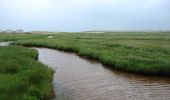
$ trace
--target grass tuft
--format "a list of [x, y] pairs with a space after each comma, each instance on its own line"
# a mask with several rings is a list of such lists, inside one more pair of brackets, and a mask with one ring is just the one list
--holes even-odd
[[0, 93], [0, 100], [36, 100], [49, 99], [52, 95], [51, 91], [53, 90], [51, 85], [53, 74], [54, 72], [46, 66], [35, 60], [36, 59], [37, 59], [38, 54], [36, 50], [30, 49], [24, 47], [16, 46], [9, 46], [7, 47], [0, 47]]

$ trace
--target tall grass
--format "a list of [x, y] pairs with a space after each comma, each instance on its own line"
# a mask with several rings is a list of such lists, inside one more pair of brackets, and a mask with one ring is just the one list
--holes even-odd
[[50, 48], [63, 50], [76, 52], [77, 53], [82, 56], [85, 56], [99, 61], [104, 64], [108, 65], [116, 69], [122, 70], [135, 73], [153, 75], [164, 75], [169, 76], [170, 74], [170, 32], [105, 32], [107, 33], [98, 34], [92, 33], [94, 34], [86, 33], [64, 33], [56, 34], [55, 33], [54, 38], [50, 39], [42, 37], [29, 39], [21, 40], [16, 41], [14, 44], [29, 46], [33, 46], [48, 47]]
[[45, 100], [51, 97], [52, 95], [52, 87], [51, 83], [53, 75], [53, 71], [46, 66], [37, 61], [36, 60], [38, 55], [37, 51], [30, 49], [22, 47], [16, 46], [11, 46], [7, 47], [0, 47], [0, 100], [38, 100], [43, 99]]

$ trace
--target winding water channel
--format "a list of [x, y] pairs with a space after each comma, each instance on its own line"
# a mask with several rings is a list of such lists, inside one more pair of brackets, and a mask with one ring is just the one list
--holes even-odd
[[[87, 60], [76, 55], [76, 54], [72, 53], [68, 53], [60, 51], [44, 48], [33, 48], [38, 50], [39, 54], [39, 61], [51, 67], [55, 70], [55, 72], [53, 80], [53, 84], [55, 92], [56, 95], [55, 100], [170, 100], [170, 78], [154, 77], [141, 76], [139, 75], [131, 74], [108, 69], [101, 64], [95, 61]], [[9, 44], [9, 42], [0, 42], [0, 46], [4, 46]]]
[[39, 60], [43, 63], [53, 68], [56, 72], [54, 76], [54, 80], [53, 83], [55, 91], [56, 97], [55, 99], [58, 100], [62, 99], [69, 100], [170, 100], [170, 79], [168, 78], [149, 77], [131, 74], [117, 71], [110, 70], [105, 67], [101, 64], [97, 62], [88, 60], [85, 59], [80, 57], [73, 53], [68, 53], [60, 51], [44, 48], [36, 48], [39, 52]]

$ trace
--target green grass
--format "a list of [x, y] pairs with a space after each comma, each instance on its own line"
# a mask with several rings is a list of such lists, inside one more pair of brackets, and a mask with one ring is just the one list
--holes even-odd
[[35, 34], [26, 33], [24, 34], [7, 34], [3, 33], [5, 34], [1, 33], [0, 34], [0, 41], [14, 41], [19, 40], [32, 39], [43, 38], [45, 38], [49, 35]]
[[37, 61], [36, 61], [38, 54], [36, 50], [26, 48], [18, 46], [9, 46], [7, 47], [0, 47], [0, 100], [40, 100], [45, 99], [43, 100], [49, 99], [52, 95], [52, 87], [51, 83], [53, 75], [53, 71], [46, 66]]
[[170, 76], [170, 32], [107, 32], [105, 33], [100, 34], [90, 33], [61, 33], [55, 34], [53, 39], [48, 39], [47, 36], [41, 35], [43, 36], [39, 36], [36, 38], [31, 38], [22, 40], [18, 39], [14, 44], [29, 46], [37, 46], [63, 50], [76, 52], [77, 53], [82, 56], [85, 56], [89, 58], [95, 59], [106, 65], [108, 65], [113, 68], [129, 72], [148, 75], [161, 75]]

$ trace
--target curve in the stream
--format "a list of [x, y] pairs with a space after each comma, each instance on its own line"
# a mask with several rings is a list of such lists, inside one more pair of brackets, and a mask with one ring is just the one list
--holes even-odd
[[82, 58], [73, 53], [68, 53], [60, 51], [44, 48], [36, 48], [39, 52], [39, 60], [43, 63], [53, 68], [56, 72], [54, 76], [54, 80], [53, 83], [56, 95], [56, 100], [65, 99], [72, 100], [70, 99], [81, 100], [170, 100], [170, 79], [168, 78], [150, 77], [131, 74], [130, 74], [123, 72], [116, 71], [112, 71], [104, 67], [100, 63]]

